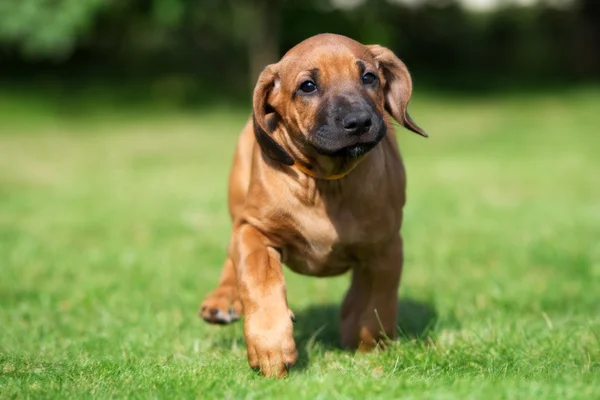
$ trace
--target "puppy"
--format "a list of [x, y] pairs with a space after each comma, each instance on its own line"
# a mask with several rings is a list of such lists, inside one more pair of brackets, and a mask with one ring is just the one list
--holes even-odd
[[405, 171], [388, 112], [401, 126], [427, 137], [406, 112], [413, 85], [407, 68], [389, 49], [378, 45], [363, 45], [349, 38], [333, 34], [321, 34], [305, 40], [287, 52], [278, 63], [267, 66], [259, 77], [253, 95], [253, 114], [239, 137], [229, 181], [229, 211], [234, 225], [219, 285], [202, 303], [200, 314], [207, 322], [225, 324], [238, 320], [244, 311], [244, 330], [249, 365], [266, 376], [283, 377], [297, 360], [293, 331], [294, 315], [288, 306], [282, 264], [298, 273], [318, 277], [334, 276], [352, 271], [351, 284], [341, 307], [340, 326], [342, 346], [363, 351], [371, 349], [386, 338], [394, 338], [396, 331], [398, 290], [403, 264], [403, 245], [400, 230], [405, 200]]

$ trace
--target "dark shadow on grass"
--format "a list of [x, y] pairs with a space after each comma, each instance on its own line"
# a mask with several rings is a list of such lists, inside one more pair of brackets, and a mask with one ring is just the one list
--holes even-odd
[[[299, 355], [298, 361], [292, 370], [303, 370], [309, 367], [309, 353], [314, 346], [320, 347], [326, 351], [345, 351], [340, 344], [339, 318], [340, 304], [330, 303], [311, 306], [302, 310], [295, 310], [296, 322], [294, 326], [294, 335]], [[431, 304], [408, 298], [404, 298], [399, 301], [398, 329], [400, 341], [407, 340], [415, 340], [429, 343], [429, 338], [435, 339], [434, 333], [440, 324], [437, 311]], [[240, 330], [231, 331], [229, 326], [228, 332], [212, 337], [215, 346], [224, 349], [231, 348], [234, 341], [243, 346], [243, 335]], [[441, 323], [445, 326], [458, 327], [458, 321], [451, 315]]]
[[[303, 369], [308, 367], [309, 361], [308, 350], [317, 344], [326, 349], [342, 349], [340, 343], [339, 316], [340, 304], [313, 305], [306, 309], [295, 312], [297, 322], [294, 327], [296, 342], [299, 354], [299, 359], [294, 369]], [[438, 320], [438, 314], [434, 307], [430, 304], [406, 298], [399, 301], [399, 309], [398, 324], [400, 340], [408, 339], [425, 341], [429, 338]]]

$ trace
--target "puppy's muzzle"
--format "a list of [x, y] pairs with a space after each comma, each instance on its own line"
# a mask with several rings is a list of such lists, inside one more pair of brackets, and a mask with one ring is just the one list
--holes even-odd
[[322, 109], [321, 114], [317, 120], [321, 122], [308, 138], [310, 142], [320, 154], [335, 157], [359, 157], [373, 148], [384, 136], [387, 128], [382, 116], [376, 111], [376, 107], [369, 99], [362, 96], [349, 95], [335, 97], [327, 102], [327, 106]]
[[342, 127], [346, 133], [352, 136], [359, 136], [369, 131], [372, 125], [372, 116], [371, 112], [367, 111], [359, 111], [350, 113], [343, 118], [342, 123]]

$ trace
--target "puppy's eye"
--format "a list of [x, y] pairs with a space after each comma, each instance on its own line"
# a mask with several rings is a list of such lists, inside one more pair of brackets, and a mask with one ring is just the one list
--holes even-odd
[[374, 73], [370, 72], [366, 72], [362, 77], [362, 83], [366, 85], [370, 85], [376, 82], [378, 78], [377, 77]]
[[309, 80], [305, 81], [300, 85], [299, 90], [305, 93], [312, 93], [316, 91], [317, 90], [317, 86], [316, 85], [313, 81]]

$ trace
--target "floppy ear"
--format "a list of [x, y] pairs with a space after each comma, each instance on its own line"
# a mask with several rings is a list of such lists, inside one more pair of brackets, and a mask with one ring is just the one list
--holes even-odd
[[411, 96], [412, 90], [412, 81], [408, 70], [404, 63], [390, 50], [379, 45], [367, 45], [368, 49], [376, 61], [379, 69], [383, 75], [385, 80], [384, 84], [385, 108], [392, 116], [396, 121], [406, 128], [425, 137], [429, 137], [411, 118], [407, 111], [407, 106]]
[[275, 130], [280, 117], [268, 103], [269, 96], [275, 88], [277, 78], [276, 69], [276, 64], [271, 64], [265, 68], [259, 77], [253, 95], [253, 113], [254, 131], [256, 139], [263, 152], [269, 157], [286, 165], [294, 165], [294, 160], [286, 151], [270, 134]]

